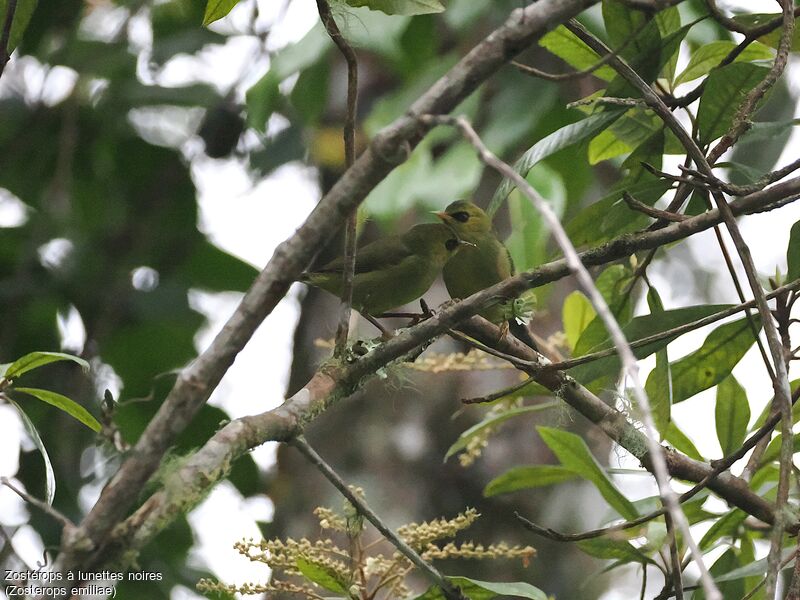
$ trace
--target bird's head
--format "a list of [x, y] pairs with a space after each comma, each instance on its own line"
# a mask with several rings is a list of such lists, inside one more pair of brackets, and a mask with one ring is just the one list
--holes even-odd
[[463, 200], [458, 200], [448, 205], [444, 211], [433, 213], [445, 224], [453, 230], [461, 239], [469, 240], [472, 235], [483, 233], [491, 231], [492, 225], [491, 218], [479, 207], [471, 202]]
[[404, 234], [403, 239], [406, 246], [414, 252], [427, 257], [435, 262], [443, 264], [454, 254], [464, 246], [474, 246], [474, 244], [460, 239], [449, 226], [438, 223], [417, 224]]

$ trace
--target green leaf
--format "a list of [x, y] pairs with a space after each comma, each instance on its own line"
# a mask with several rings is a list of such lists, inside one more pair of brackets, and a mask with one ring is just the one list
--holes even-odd
[[56, 489], [56, 483], [54, 470], [49, 456], [42, 440], [35, 426], [24, 411], [14, 400], [7, 398], [7, 400], [17, 411], [23, 423], [25, 429], [31, 438], [42, 457], [45, 469], [45, 500], [48, 505], [52, 505], [54, 500]]
[[727, 455], [740, 448], [745, 439], [750, 418], [750, 408], [746, 392], [733, 375], [731, 374], [720, 383], [717, 388], [715, 411], [715, 419], [717, 435], [723, 455]]
[[[518, 190], [514, 190], [508, 198], [509, 215], [512, 226], [512, 231], [505, 244], [511, 254], [517, 272], [529, 270], [546, 261], [547, 244], [550, 237], [549, 230], [539, 212], [527, 198]], [[562, 180], [558, 173], [543, 163], [539, 163], [528, 172], [526, 179], [548, 203], [559, 218], [562, 216], [566, 202], [566, 194]]]
[[81, 358], [67, 353], [56, 352], [36, 351], [23, 356], [12, 363], [5, 372], [4, 377], [9, 380], [15, 379], [25, 373], [33, 370], [50, 363], [61, 361], [71, 361], [80, 365], [84, 372], [88, 372], [90, 367], [88, 362]]
[[[19, 45], [22, 40], [23, 35], [29, 24], [32, 16], [37, 5], [37, 0], [18, 0], [14, 14], [7, 50], [9, 54]], [[0, 0], [0, 31], [4, 30], [7, 12], [8, 0]]]
[[540, 426], [536, 428], [545, 442], [557, 457], [563, 466], [591, 482], [595, 485], [605, 500], [620, 514], [627, 519], [637, 518], [638, 514], [633, 504], [618, 490], [592, 455], [584, 441], [577, 435], [557, 429]]
[[790, 282], [800, 278], [800, 221], [798, 221], [791, 227], [790, 238], [786, 252], [787, 262], [787, 270], [786, 281]]
[[[630, 343], [652, 336], [663, 331], [693, 322], [730, 307], [732, 305], [696, 305], [662, 312], [660, 317], [651, 314], [636, 317], [623, 326], [623, 332]], [[618, 372], [620, 365], [619, 358], [615, 355], [599, 359], [587, 364], [570, 369], [570, 374], [580, 381], [588, 383], [605, 374]], [[633, 348], [634, 355], [640, 360], [665, 347], [679, 336], [672, 336], [645, 345]], [[587, 348], [585, 353], [611, 348], [613, 344], [607, 338], [603, 343], [593, 348]]]
[[[498, 596], [516, 598], [523, 598], [531, 600], [547, 600], [547, 595], [539, 589], [525, 582], [486, 582], [459, 576], [448, 577], [449, 581], [459, 588], [464, 595], [471, 600], [490, 600]], [[432, 586], [423, 594], [413, 600], [446, 600], [442, 590], [437, 586]]]
[[[578, 70], [584, 70], [594, 65], [600, 61], [600, 57], [580, 39], [562, 24], [542, 37], [539, 42], [540, 45], [563, 60], [568, 64]], [[597, 77], [606, 81], [612, 80], [616, 72], [606, 64], [592, 72]]]
[[337, 573], [329, 567], [318, 564], [299, 556], [296, 560], [296, 566], [305, 578], [327, 590], [349, 597], [348, 584], [340, 579]]
[[575, 290], [567, 296], [564, 302], [562, 310], [562, 319], [565, 333], [570, 349], [574, 349], [581, 335], [591, 321], [596, 317], [596, 313], [588, 298], [582, 292]]
[[34, 388], [14, 387], [14, 391], [28, 394], [56, 407], [70, 415], [94, 431], [99, 432], [101, 428], [100, 423], [82, 406], [64, 395], [52, 391]]
[[716, 541], [724, 537], [735, 537], [739, 527], [747, 516], [745, 512], [739, 509], [734, 509], [726, 514], [718, 518], [712, 525], [700, 541], [699, 546], [702, 551], [708, 551]]
[[734, 63], [715, 70], [709, 74], [700, 102], [697, 115], [697, 119], [700, 135], [700, 140], [703, 144], [707, 144], [720, 137], [727, 132], [731, 125], [735, 114], [746, 95], [765, 77], [770, 68], [750, 63]]
[[[777, 434], [770, 442], [761, 459], [760, 464], [764, 466], [773, 461], [777, 460], [780, 456], [781, 448], [782, 434]], [[795, 453], [800, 451], [800, 434], [796, 434], [793, 438], [793, 450]]]
[[673, 447], [693, 459], [700, 461], [706, 461], [697, 449], [694, 444], [677, 426], [674, 422], [671, 422], [664, 437], [667, 442]]
[[660, 129], [661, 125], [657, 117], [647, 109], [637, 107], [629, 110], [609, 127], [603, 131], [590, 142], [588, 152], [589, 162], [593, 165], [625, 153], [630, 152], [650, 137], [654, 133]]
[[[654, 421], [657, 429], [663, 438], [668, 430], [671, 419], [672, 391], [672, 380], [667, 348], [666, 344], [664, 347], [656, 351], [656, 366], [647, 378], [645, 389], [651, 406]], [[647, 298], [651, 316], [655, 319], [662, 319], [665, 313], [662, 302], [655, 288], [649, 287]]]
[[[722, 382], [741, 359], [754, 342], [754, 337], [746, 318], [720, 326], [709, 334], [701, 348], [672, 364], [673, 403], [681, 402], [704, 390], [708, 389]], [[761, 328], [758, 319], [754, 316], [756, 327]]]
[[[766, 556], [765, 558], [755, 561], [737, 569], [728, 572], [715, 578], [716, 582], [732, 581], [743, 578], [755, 576], [763, 576], [766, 572], [768, 560]], [[793, 568], [793, 562], [786, 560], [796, 551], [796, 547], [787, 547], [782, 550], [781, 555], [781, 564], [786, 563], [784, 569]]]
[[443, 12], [446, 8], [437, 0], [345, 0], [345, 3], [353, 7], [367, 7], [373, 10], [378, 10], [390, 15], [413, 15], [437, 13]]
[[[738, 45], [732, 41], [726, 40], [719, 40], [702, 45], [693, 52], [687, 66], [674, 82], [675, 86], [688, 82], [708, 74]], [[762, 44], [755, 42], [745, 48], [736, 58], [733, 62], [748, 62], [756, 60], [769, 59], [774, 57], [774, 51]]]
[[[782, 19], [782, 14], [778, 13], [752, 13], [737, 15], [733, 17], [736, 22], [749, 28], [760, 26], [777, 20], [779, 23]], [[782, 27], [778, 26], [769, 33], [759, 38], [760, 42], [769, 46], [775, 49], [778, 47], [782, 31]], [[791, 47], [791, 51], [796, 52], [800, 50], [800, 33], [795, 27]]]
[[224, 17], [238, 4], [239, 0], [208, 0], [202, 24], [206, 26]]
[[[734, 548], [729, 548], [716, 560], [709, 570], [712, 577], [724, 575], [740, 566], [740, 562], [737, 550]], [[745, 582], [740, 579], [737, 580], [725, 582], [719, 586], [723, 598], [741, 598], [746, 594]], [[693, 594], [692, 600], [706, 600], [706, 596], [703, 590], [701, 589]]]
[[266, 133], [266, 125], [269, 118], [274, 111], [278, 108], [281, 98], [279, 87], [280, 80], [275, 71], [270, 70], [255, 84], [247, 90], [246, 94], [247, 116], [247, 121], [249, 126], [262, 133]]
[[633, 546], [630, 542], [623, 540], [604, 537], [596, 538], [578, 541], [576, 544], [582, 551], [591, 556], [602, 559], [608, 559], [620, 561], [624, 564], [633, 562], [642, 564], [653, 563], [651, 559]]
[[[524, 177], [536, 163], [553, 154], [574, 144], [589, 138], [601, 129], [619, 118], [626, 109], [622, 108], [618, 110], [607, 110], [577, 122], [565, 126], [535, 143], [514, 165], [514, 169]], [[496, 191], [487, 209], [488, 214], [493, 215], [515, 187], [510, 180], [504, 179]]]
[[[629, 322], [632, 309], [631, 294], [626, 293], [630, 282], [631, 270], [622, 265], [613, 265], [604, 270], [598, 277], [595, 284], [614, 315], [622, 326]], [[603, 344], [609, 337], [604, 323], [598, 315], [585, 328], [575, 346], [574, 355], [579, 356], [585, 354]]]
[[457, 440], [448, 450], [445, 456], [445, 460], [466, 447], [472, 438], [482, 433], [486, 428], [495, 427], [504, 422], [510, 419], [521, 415], [533, 413], [556, 407], [561, 405], [560, 401], [552, 401], [534, 405], [516, 408], [488, 418], [474, 425], [462, 433]]
[[512, 468], [489, 482], [483, 492], [484, 498], [525, 489], [548, 486], [576, 478], [577, 474], [561, 465], [536, 465], [532, 466], [521, 466]]

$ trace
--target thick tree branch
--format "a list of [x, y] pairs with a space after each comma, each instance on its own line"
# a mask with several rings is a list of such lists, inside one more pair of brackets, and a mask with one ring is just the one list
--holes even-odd
[[58, 567], [65, 570], [76, 567], [87, 554], [97, 550], [112, 529], [130, 509], [138, 492], [155, 471], [166, 451], [206, 401], [236, 357], [263, 320], [286, 294], [290, 285], [308, 265], [319, 248], [326, 243], [372, 189], [402, 161], [428, 131], [417, 120], [417, 115], [446, 113], [451, 110], [508, 61], [549, 30], [594, 4], [598, 0], [541, 0], [522, 9], [515, 9], [507, 21], [478, 44], [412, 105], [408, 114], [398, 119], [378, 134], [367, 149], [336, 183], [294, 235], [279, 246], [234, 313], [206, 351], [181, 373], [172, 389], [125, 462], [103, 491], [100, 498], [73, 536], [62, 540], [63, 549]]

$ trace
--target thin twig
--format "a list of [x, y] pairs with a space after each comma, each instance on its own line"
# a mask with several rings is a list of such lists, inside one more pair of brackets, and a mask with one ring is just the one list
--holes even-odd
[[363, 516], [407, 558], [425, 574], [429, 580], [441, 588], [447, 598], [454, 600], [464, 600], [463, 594], [455, 587], [434, 567], [427, 562], [412, 548], [387, 526], [367, 504], [364, 500], [358, 497], [337, 474], [308, 443], [302, 435], [292, 439], [289, 443], [299, 450], [348, 501]]
[[8, 0], [4, 24], [2, 34], [0, 37], [0, 76], [2, 76], [5, 67], [10, 59], [9, 45], [10, 41], [10, 36], [17, 5], [17, 0]]
[[[738, 140], [740, 136], [750, 128], [751, 124], [750, 118], [757, 105], [771, 87], [777, 82], [784, 70], [788, 61], [788, 56], [791, 51], [794, 27], [794, 13], [793, 0], [779, 0], [783, 10], [783, 30], [778, 47], [775, 59], [765, 78], [749, 92], [737, 110], [731, 126], [708, 155], [708, 163], [712, 165]], [[709, 0], [709, 4], [713, 4], [713, 0]]]
[[74, 528], [74, 523], [68, 518], [52, 506], [45, 502], [28, 494], [15, 486], [11, 482], [7, 477], [0, 477], [0, 483], [10, 489], [26, 502], [34, 506], [60, 523], [64, 528]]
[[670, 571], [672, 584], [676, 600], [683, 600], [683, 590], [682, 567], [678, 552], [677, 541], [677, 537], [673, 522], [669, 512], [664, 515], [668, 539], [669, 539], [669, 546], [670, 562], [671, 566]]
[[[355, 52], [341, 33], [336, 23], [327, 0], [316, 0], [320, 18], [329, 36], [346, 60], [348, 77], [347, 94], [347, 111], [343, 131], [345, 154], [345, 164], [348, 169], [355, 163], [355, 123], [357, 111], [358, 89], [358, 64]], [[357, 210], [353, 210], [347, 219], [345, 227], [345, 246], [343, 271], [342, 300], [339, 324], [337, 329], [334, 356], [342, 356], [346, 349], [348, 337], [352, 302], [353, 283], [356, 257], [357, 223]]]
[[654, 208], [638, 200], [625, 190], [623, 193], [623, 199], [628, 206], [633, 210], [637, 211], [656, 219], [662, 219], [669, 222], [678, 222], [685, 221], [688, 217], [685, 215], [678, 213], [672, 213], [667, 211]]
[[529, 377], [513, 385], [487, 395], [479, 397], [467, 398], [462, 399], [461, 402], [468, 405], [470, 404], [489, 403], [499, 399], [503, 398], [521, 390], [530, 384], [535, 381]]
[[711, 600], [723, 600], [703, 561], [702, 555], [692, 537], [689, 523], [678, 502], [677, 496], [669, 483], [669, 474], [663, 448], [656, 441], [658, 434], [653, 418], [649, 400], [639, 376], [637, 361], [619, 324], [599, 291], [556, 215], [550, 206], [525, 179], [509, 165], [498, 158], [488, 150], [466, 119], [458, 117], [423, 117], [421, 119], [457, 127], [468, 141], [475, 147], [482, 161], [513, 182], [521, 192], [529, 199], [548, 225], [557, 244], [564, 254], [568, 267], [585, 291], [616, 347], [625, 371], [632, 381], [633, 394], [640, 409], [645, 427], [650, 459], [662, 499], [674, 520], [682, 532], [699, 568], [707, 597]]

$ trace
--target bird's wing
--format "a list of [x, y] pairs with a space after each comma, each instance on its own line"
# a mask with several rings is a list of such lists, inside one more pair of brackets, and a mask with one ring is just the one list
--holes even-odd
[[[366, 273], [395, 266], [413, 254], [399, 236], [390, 236], [366, 245], [357, 250], [354, 274]], [[343, 269], [344, 259], [340, 257], [330, 262], [315, 271], [319, 273], [341, 273]]]

